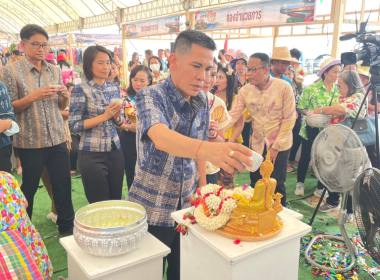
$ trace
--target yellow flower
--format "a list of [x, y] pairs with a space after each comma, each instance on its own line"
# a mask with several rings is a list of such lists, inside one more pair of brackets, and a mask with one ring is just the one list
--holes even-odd
[[19, 213], [16, 213], [14, 217], [15, 217], [15, 220], [19, 220], [20, 218], [20, 217]]
[[16, 229], [16, 225], [14, 224], [10, 226], [9, 229], [11, 230], [15, 230]]

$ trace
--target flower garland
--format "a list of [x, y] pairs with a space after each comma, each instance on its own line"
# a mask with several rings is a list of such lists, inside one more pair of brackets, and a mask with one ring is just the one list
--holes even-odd
[[304, 79], [307, 75], [307, 73], [303, 68], [299, 68], [297, 71], [297, 77], [300, 79], [304, 80]]
[[197, 223], [203, 228], [209, 230], [216, 230], [226, 225], [237, 205], [237, 203], [240, 198], [245, 199], [243, 198], [249, 199], [253, 197], [254, 189], [246, 184], [241, 188], [237, 188], [228, 190], [218, 185], [212, 184], [208, 184], [208, 185], [198, 188], [195, 195], [190, 201], [194, 206], [193, 210], [194, 214], [187, 212], [183, 218], [184, 222], [175, 227], [177, 231], [187, 235], [189, 225]]

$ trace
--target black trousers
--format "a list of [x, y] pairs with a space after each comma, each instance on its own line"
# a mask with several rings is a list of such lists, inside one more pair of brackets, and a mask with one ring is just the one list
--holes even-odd
[[69, 159], [69, 152], [65, 142], [56, 146], [46, 148], [34, 149], [26, 149], [18, 148], [20, 158], [23, 171], [23, 181], [21, 188], [29, 204], [27, 212], [31, 220], [32, 218], [34, 196], [38, 188], [40, 179], [45, 166], [47, 168], [52, 186], [54, 201], [58, 215], [57, 224], [60, 232], [64, 232], [73, 228], [74, 212], [71, 195], [71, 181]]
[[[168, 256], [163, 258], [163, 277], [165, 272], [166, 260], [168, 261], [167, 280], [180, 280], [180, 234], [175, 229], [179, 224], [175, 223], [174, 227], [168, 227], [156, 226], [148, 225], [148, 232], [150, 233], [167, 246], [171, 249], [171, 251]], [[181, 200], [180, 198], [177, 207], [177, 211], [181, 209]]]
[[242, 133], [243, 141], [243, 145], [249, 148], [250, 144], [250, 140], [251, 130], [252, 127], [251, 122], [246, 123], [245, 122], [244, 127]]
[[[298, 165], [297, 176], [297, 182], [299, 182], [304, 183], [309, 166], [309, 164], [311, 159], [311, 155], [312, 145], [314, 143], [302, 138], [302, 142], [301, 155]], [[323, 189], [324, 185], [319, 181], [318, 180], [317, 188], [319, 189]]]
[[[326, 200], [327, 203], [331, 205], [335, 206], [339, 205], [340, 201], [340, 193], [334, 192], [329, 192], [329, 196]], [[353, 213], [352, 196], [348, 195], [347, 206], [347, 212], [348, 214], [352, 214]]]
[[12, 168], [11, 158], [12, 152], [12, 145], [8, 145], [0, 149], [0, 171], [3, 171], [11, 174]]
[[299, 148], [301, 144], [303, 138], [299, 135], [300, 129], [302, 125], [302, 122], [298, 122], [300, 121], [297, 119], [292, 131], [293, 137], [293, 146], [292, 146], [289, 158], [289, 161], [294, 161]]
[[366, 147], [366, 148], [369, 159], [371, 163], [372, 167], [379, 169], [379, 159], [377, 157], [376, 148], [376, 144], [373, 145], [369, 146]]
[[[275, 193], [279, 193], [283, 195], [281, 199], [281, 203], [285, 208], [286, 204], [286, 189], [285, 184], [287, 172], [287, 161], [289, 156], [290, 150], [289, 148], [288, 150], [279, 152], [276, 159], [274, 167], [274, 170], [271, 176], [271, 178], [275, 179], [277, 182]], [[254, 187], [257, 181], [261, 179], [262, 179], [262, 177], [260, 173], [260, 169], [259, 169], [255, 172], [251, 172], [250, 175], [251, 183], [251, 187]], [[263, 156], [265, 157], [267, 153], [266, 149], [264, 149]]]
[[129, 190], [134, 180], [135, 168], [137, 160], [136, 136], [136, 133], [123, 131], [121, 137], [121, 147], [124, 157], [124, 167], [126, 174], [126, 178], [128, 189]]
[[80, 136], [78, 135], [73, 135], [72, 133], [71, 138], [72, 138], [70, 156], [70, 165], [71, 171], [76, 171], [77, 169], [78, 154], [79, 150]]
[[207, 173], [206, 177], [206, 180], [207, 184], [218, 184], [218, 171], [217, 173], [209, 175]]
[[81, 175], [86, 197], [89, 203], [93, 203], [108, 200], [121, 200], [122, 196], [122, 191], [124, 171], [124, 165], [123, 167], [124, 159], [123, 154], [121, 150], [114, 149], [109, 152], [97, 152], [79, 151], [79, 168]]

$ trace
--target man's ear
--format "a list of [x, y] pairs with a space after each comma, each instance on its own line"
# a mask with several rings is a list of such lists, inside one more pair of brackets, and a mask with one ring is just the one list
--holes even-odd
[[170, 70], [172, 71], [176, 71], [177, 69], [177, 63], [179, 59], [179, 58], [178, 54], [174, 53], [170, 54], [170, 55], [168, 59], [169, 64], [170, 62]]

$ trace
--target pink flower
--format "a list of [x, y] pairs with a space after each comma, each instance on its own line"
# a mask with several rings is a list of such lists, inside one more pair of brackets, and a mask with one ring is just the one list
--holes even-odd
[[1, 211], [2, 217], [6, 217], [7, 215], [7, 214], [6, 210], [3, 210]]

